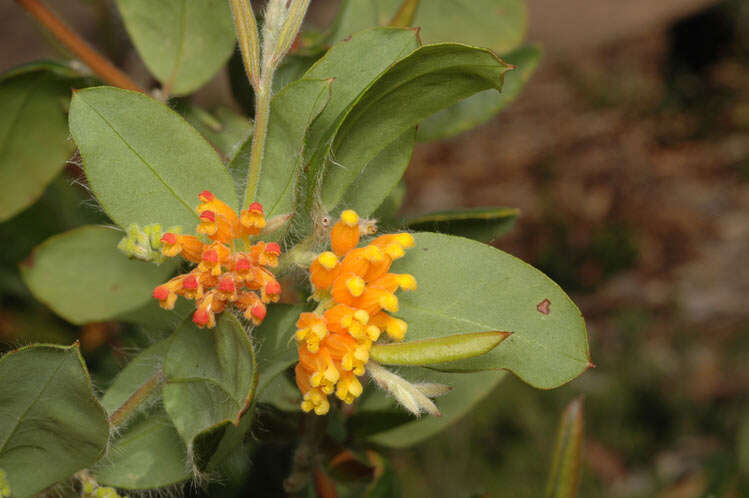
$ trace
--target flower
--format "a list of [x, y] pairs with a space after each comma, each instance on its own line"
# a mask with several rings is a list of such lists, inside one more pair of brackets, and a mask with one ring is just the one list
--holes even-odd
[[[156, 287], [152, 293], [163, 309], [173, 309], [178, 296], [195, 301], [197, 306], [192, 319], [197, 326], [212, 328], [216, 324], [215, 315], [232, 306], [242, 312], [247, 319], [259, 326], [267, 314], [266, 304], [279, 301], [282, 288], [269, 268], [277, 267], [281, 248], [276, 242], [267, 243], [262, 241], [250, 244], [249, 237], [258, 234], [266, 225], [262, 206], [258, 203], [253, 203], [239, 215], [229, 206], [206, 190], [199, 194], [200, 203], [197, 208], [199, 223], [195, 231], [211, 241], [206, 243], [200, 236], [182, 235], [175, 231], [164, 233], [160, 239], [162, 255], [166, 257], [175, 257], [179, 254], [186, 260], [197, 265], [190, 272], [179, 275]], [[240, 243], [247, 250], [241, 251], [235, 249]]]
[[407, 331], [407, 322], [389, 315], [398, 311], [398, 299], [395, 294], [399, 290], [414, 290], [418, 285], [411, 274], [395, 274], [389, 272], [392, 262], [405, 255], [405, 250], [414, 246], [414, 237], [405, 232], [383, 235], [374, 239], [364, 247], [357, 247], [362, 233], [369, 234], [372, 226], [364, 221], [353, 210], [345, 210], [331, 230], [331, 251], [324, 251], [317, 256], [310, 266], [310, 280], [314, 289], [313, 298], [320, 303], [315, 311], [302, 313], [297, 322], [296, 342], [298, 346], [299, 360], [295, 370], [297, 384], [303, 396], [301, 407], [303, 411], [324, 415], [330, 410], [328, 395], [333, 394], [348, 405], [361, 395], [363, 388], [358, 378], [365, 374], [371, 346], [384, 335], [395, 341], [402, 341]]

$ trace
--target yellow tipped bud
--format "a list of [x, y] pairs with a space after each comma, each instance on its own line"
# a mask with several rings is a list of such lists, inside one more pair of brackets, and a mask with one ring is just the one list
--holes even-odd
[[396, 318], [391, 318], [388, 322], [386, 327], [386, 331], [389, 337], [397, 341], [401, 341], [405, 336], [408, 328], [408, 324], [404, 321], [400, 319]]
[[367, 327], [366, 332], [368, 337], [372, 342], [377, 341], [381, 333], [380, 329], [377, 326], [371, 325]]
[[369, 319], [369, 314], [364, 310], [358, 309], [354, 314], [354, 318], [362, 324], [364, 324], [368, 323]]
[[404, 290], [415, 290], [417, 287], [417, 282], [413, 275], [409, 274], [401, 274], [396, 276], [397, 282], [400, 287]]
[[406, 232], [396, 234], [395, 241], [405, 249], [411, 248], [415, 246], [415, 240], [411, 234]]
[[345, 284], [348, 290], [352, 296], [357, 297], [361, 296], [365, 289], [365, 282], [361, 277], [357, 276], [353, 276], [348, 279]]
[[322, 253], [318, 256], [317, 260], [324, 268], [328, 270], [332, 270], [338, 263], [338, 259], [335, 254], [329, 251], [327, 251]]
[[385, 252], [391, 259], [395, 260], [404, 257], [405, 253], [404, 249], [398, 244], [389, 244], [389, 245], [385, 247]]
[[348, 329], [349, 334], [354, 338], [357, 339], [361, 339], [364, 335], [364, 329], [360, 323], [356, 322], [352, 322]]
[[327, 380], [332, 383], [333, 383], [337, 382], [340, 376], [340, 374], [337, 369], [336, 370], [333, 366], [329, 366], [326, 370], [324, 375], [326, 380]]
[[352, 377], [349, 383], [348, 388], [348, 392], [355, 398], [361, 395], [363, 391], [363, 387], [359, 381], [356, 377]]
[[313, 334], [319, 339], [323, 339], [327, 334], [327, 330], [325, 326], [322, 322], [317, 322], [312, 325], [310, 329]]
[[398, 299], [394, 294], [388, 294], [383, 294], [379, 299], [379, 303], [382, 308], [389, 312], [393, 313], [397, 312], [399, 308], [399, 304]]
[[363, 363], [366, 363], [369, 359], [369, 353], [367, 349], [365, 348], [357, 348], [354, 353], [354, 357], [358, 360]]
[[355, 211], [351, 210], [346, 210], [341, 213], [341, 221], [346, 225], [351, 227], [357, 226], [359, 221], [359, 216]]
[[328, 413], [330, 406], [328, 401], [327, 400], [323, 400], [318, 406], [316, 406], [314, 410], [317, 415], [324, 415]]
[[369, 245], [364, 248], [364, 255], [367, 260], [372, 263], [376, 263], [382, 261], [384, 258], [384, 253], [382, 249], [378, 247], [373, 245]]

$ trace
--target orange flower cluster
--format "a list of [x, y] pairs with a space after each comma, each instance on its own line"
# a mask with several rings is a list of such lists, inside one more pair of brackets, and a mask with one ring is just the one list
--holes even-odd
[[417, 287], [416, 281], [412, 275], [388, 273], [392, 262], [404, 255], [406, 249], [414, 246], [414, 238], [408, 233], [387, 234], [376, 238], [365, 247], [357, 248], [360, 236], [359, 216], [353, 211], [347, 209], [331, 230], [331, 252], [322, 252], [310, 266], [310, 278], [315, 290], [313, 297], [321, 303], [315, 312], [302, 313], [297, 323], [296, 339], [299, 352], [299, 361], [295, 370], [297, 384], [304, 397], [300, 407], [306, 412], [313, 411], [320, 416], [327, 413], [330, 406], [326, 396], [333, 393], [348, 405], [362, 393], [363, 389], [358, 377], [364, 374], [372, 344], [379, 339], [383, 330], [393, 340], [400, 341], [405, 337], [407, 323], [390, 315], [398, 311], [398, 298], [394, 295], [398, 289], [411, 290]]
[[[196, 309], [191, 320], [200, 327], [215, 327], [215, 313], [221, 313], [229, 303], [242, 312], [245, 317], [256, 325], [260, 324], [266, 316], [266, 304], [279, 301], [281, 286], [267, 267], [276, 267], [281, 250], [277, 243], [258, 242], [253, 245], [249, 244], [248, 237], [259, 234], [266, 225], [263, 209], [259, 203], [253, 203], [239, 215], [229, 206], [217, 198], [209, 191], [199, 193], [200, 204], [197, 209], [200, 222], [196, 231], [212, 241], [205, 244], [199, 237], [168, 232], [161, 237], [162, 253], [169, 258], [181, 255], [185, 260], [198, 264], [192, 271], [175, 277], [154, 289], [153, 296], [164, 309], [172, 309], [178, 296], [196, 300]], [[235, 251], [236, 241], [240, 241], [249, 249], [245, 251]]]

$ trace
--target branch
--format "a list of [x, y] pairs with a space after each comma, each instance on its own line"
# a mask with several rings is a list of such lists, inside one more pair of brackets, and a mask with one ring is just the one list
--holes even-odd
[[145, 93], [144, 89], [134, 82], [123, 72], [106, 59], [76, 33], [63, 23], [60, 19], [38, 0], [15, 0], [18, 4], [31, 14], [80, 60], [85, 64], [103, 81], [111, 85], [126, 89]]

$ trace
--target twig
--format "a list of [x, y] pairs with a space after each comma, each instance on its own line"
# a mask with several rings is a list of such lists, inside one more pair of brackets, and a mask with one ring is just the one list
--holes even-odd
[[51, 11], [37, 0], [15, 0], [18, 4], [30, 13], [64, 45], [78, 58], [85, 64], [100, 78], [105, 82], [118, 87], [145, 93], [145, 90], [135, 83], [129, 77], [100, 54], [76, 33], [67, 26]]

